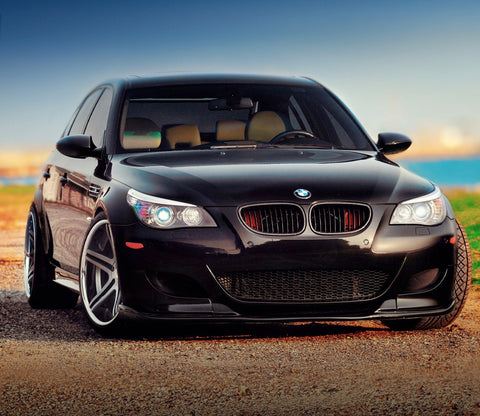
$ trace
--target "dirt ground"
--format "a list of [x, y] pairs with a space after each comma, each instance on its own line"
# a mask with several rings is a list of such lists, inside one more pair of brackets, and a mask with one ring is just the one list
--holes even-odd
[[153, 326], [141, 329], [122, 338], [102, 338], [88, 326], [80, 305], [71, 310], [33, 310], [27, 304], [23, 290], [21, 258], [23, 247], [22, 231], [0, 232], [0, 415], [308, 415], [336, 414], [343, 415], [371, 414], [376, 415], [480, 415], [480, 289], [473, 289], [461, 317], [447, 329], [418, 332], [389, 332], [378, 322], [370, 322], [245, 325]]

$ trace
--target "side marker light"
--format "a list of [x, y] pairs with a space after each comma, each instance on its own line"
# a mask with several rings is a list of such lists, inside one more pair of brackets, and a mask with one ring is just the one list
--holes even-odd
[[456, 243], [456, 237], [454, 236], [449, 239], [449, 243], [452, 245], [455, 245]]
[[144, 248], [144, 245], [142, 243], [130, 242], [126, 242], [125, 245], [130, 248], [133, 249], [140, 249]]

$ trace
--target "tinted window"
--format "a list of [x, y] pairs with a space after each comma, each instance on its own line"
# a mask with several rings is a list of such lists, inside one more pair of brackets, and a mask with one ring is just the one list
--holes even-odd
[[62, 134], [62, 136], [66, 136], [68, 135], [70, 130], [77, 115], [79, 110], [79, 108], [77, 108], [69, 120], [69, 121], [65, 129]]
[[103, 90], [99, 89], [90, 94], [83, 103], [80, 109], [70, 130], [69, 134], [72, 135], [79, 134], [83, 134], [86, 124], [99, 97], [102, 91]]
[[[302, 87], [285, 85], [223, 84], [206, 85], [172, 86], [127, 91], [122, 128], [120, 132], [120, 145], [127, 150], [149, 149], [154, 150], [179, 150], [189, 148], [204, 149], [225, 141], [247, 141], [263, 144], [283, 145], [363, 150], [374, 150], [371, 143], [347, 111], [326, 91], [320, 87]], [[302, 130], [312, 134], [314, 138], [289, 137], [279, 142], [276, 137], [293, 130]]]
[[203, 101], [178, 102], [172, 101], [140, 101], [130, 101], [128, 112], [128, 117], [143, 117], [147, 116], [159, 126], [168, 126], [174, 124], [193, 124], [197, 125], [201, 132], [212, 133], [215, 131], [217, 121], [233, 119], [238, 120], [247, 121], [249, 117], [249, 110], [244, 109], [240, 110], [217, 111], [209, 111], [209, 101]]
[[100, 147], [103, 143], [103, 138], [106, 127], [111, 103], [112, 99], [112, 93], [110, 89], [105, 89], [102, 95], [98, 101], [85, 129], [85, 134], [91, 136], [96, 147]]

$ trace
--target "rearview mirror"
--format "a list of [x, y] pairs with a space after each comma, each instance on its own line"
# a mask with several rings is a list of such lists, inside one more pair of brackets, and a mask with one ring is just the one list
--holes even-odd
[[380, 133], [378, 136], [377, 146], [382, 153], [387, 154], [394, 154], [402, 152], [409, 148], [412, 142], [410, 138], [404, 135], [397, 133]]
[[208, 106], [209, 110], [212, 111], [230, 110], [251, 109], [253, 106], [253, 102], [251, 98], [241, 97], [234, 97], [236, 96], [226, 99], [222, 98], [209, 101]]
[[95, 147], [92, 140], [91, 136], [83, 135], [73, 135], [71, 136], [67, 136], [59, 140], [56, 145], [57, 150], [61, 153], [69, 157], [78, 158], [82, 158], [91, 157], [100, 158], [101, 154], [101, 149]]

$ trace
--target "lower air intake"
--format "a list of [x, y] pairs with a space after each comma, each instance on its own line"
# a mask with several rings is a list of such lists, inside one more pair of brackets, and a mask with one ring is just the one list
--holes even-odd
[[253, 271], [226, 273], [217, 276], [217, 280], [226, 292], [231, 296], [240, 300], [267, 302], [337, 302], [356, 301], [372, 299], [380, 295], [387, 287], [391, 279], [387, 273], [377, 270], [279, 270], [277, 271]]

